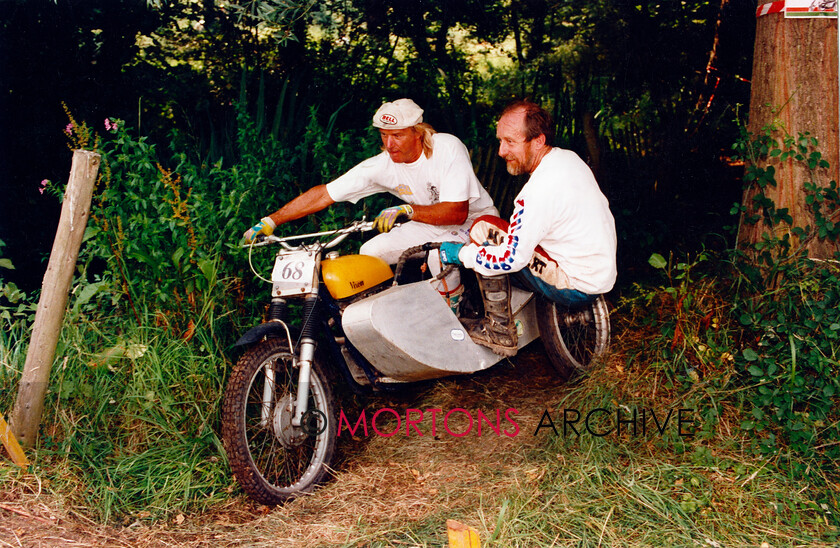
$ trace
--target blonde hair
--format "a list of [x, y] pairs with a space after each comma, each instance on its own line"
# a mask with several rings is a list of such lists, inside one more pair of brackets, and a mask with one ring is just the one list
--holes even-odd
[[414, 131], [422, 134], [422, 142], [423, 152], [427, 159], [431, 157], [433, 150], [433, 142], [432, 137], [436, 132], [430, 124], [422, 122], [413, 126]]
[[[414, 132], [421, 134], [421, 140], [423, 153], [427, 159], [432, 156], [433, 148], [433, 141], [432, 137], [437, 131], [428, 123], [422, 122], [410, 127]], [[379, 150], [387, 150], [383, 145]]]

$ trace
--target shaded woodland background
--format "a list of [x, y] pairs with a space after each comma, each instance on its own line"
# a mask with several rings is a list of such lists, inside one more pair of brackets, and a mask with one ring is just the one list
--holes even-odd
[[[382, 101], [412, 96], [438, 130], [457, 134], [470, 148], [477, 173], [504, 213], [524, 180], [508, 177], [496, 154], [494, 117], [512, 98], [531, 97], [555, 114], [559, 144], [585, 157], [610, 201], [619, 236], [619, 283], [611, 295], [612, 349], [604, 364], [570, 385], [523, 381], [521, 372], [545, 360], [538, 346], [488, 374], [441, 382], [443, 401], [463, 405], [464, 387], [476, 400], [529, 397], [532, 407], [607, 407], [699, 410], [699, 424], [694, 439], [658, 437], [653, 428], [637, 439], [546, 440], [541, 450], [507, 453], [518, 469], [505, 471], [461, 451], [459, 457], [484, 470], [493, 494], [440, 477], [440, 491], [422, 493], [426, 514], [382, 518], [381, 502], [393, 502], [392, 491], [369, 491], [396, 469], [414, 472], [417, 451], [399, 443], [403, 456], [375, 449], [367, 462], [351, 449], [347, 476], [334, 484], [356, 486], [373, 508], [346, 497], [346, 515], [332, 515], [328, 533], [346, 535], [348, 546], [380, 538], [414, 544], [436, 537], [444, 520], [460, 514], [483, 523], [482, 536], [509, 545], [557, 542], [558, 532], [569, 531], [567, 544], [629, 538], [628, 545], [782, 545], [835, 546], [840, 535], [837, 462], [840, 457], [840, 267], [836, 261], [808, 258], [791, 236], [838, 246], [840, 194], [828, 165], [836, 148], [799, 132], [823, 133], [831, 109], [818, 109], [823, 116], [772, 128], [752, 111], [751, 138], [744, 132], [751, 87], [762, 105], [779, 101], [758, 82], [802, 83], [788, 104], [829, 88], [778, 70], [798, 66], [791, 56], [753, 64], [753, 44], [788, 53], [776, 29], [790, 30], [791, 43], [821, 44], [833, 55], [834, 20], [787, 23], [779, 13], [756, 20], [754, 0], [633, 2], [626, 0], [324, 0], [0, 0], [0, 241], [0, 410], [12, 409], [31, 336], [31, 325], [75, 145], [100, 151], [102, 167], [56, 353], [32, 470], [25, 472], [0, 466], [0, 488], [9, 500], [40, 500], [42, 486], [65, 508], [98, 524], [163, 523], [184, 513], [229, 512], [245, 498], [234, 487], [218, 434], [223, 385], [241, 350], [233, 347], [240, 333], [262, 320], [269, 290], [252, 275], [247, 251], [236, 245], [243, 231], [262, 215], [307, 188], [329, 180], [379, 149], [369, 118]], [[356, 205], [340, 205], [278, 229], [282, 234], [332, 227], [379, 211], [388, 198], [372, 197]], [[324, 519], [323, 505], [337, 498], [326, 489], [324, 498], [306, 497], [277, 519], [289, 527]], [[770, 192], [775, 188], [802, 199], [801, 216]], [[837, 67], [836, 57], [807, 56], [808, 68]], [[736, 242], [735, 225], [754, 226], [757, 239]], [[419, 474], [406, 473], [405, 493], [423, 486]], [[781, 176], [781, 165], [797, 165], [796, 185]], [[256, 258], [256, 270], [272, 265], [269, 254]], [[450, 494], [462, 488], [470, 494], [454, 502]]]
[[[130, 130], [156, 143], [179, 141], [205, 164], [242, 157], [236, 141], [236, 105], [244, 105], [257, 125], [292, 142], [304, 138], [306, 115], [313, 106], [324, 121], [332, 117], [337, 132], [368, 127], [371, 113], [381, 101], [409, 95], [426, 109], [426, 118], [439, 130], [456, 134], [469, 145], [481, 179], [504, 208], [523, 181], [510, 180], [495, 161], [494, 117], [510, 99], [527, 95], [555, 113], [560, 145], [575, 150], [591, 164], [618, 220], [622, 280], [634, 279], [652, 251], [731, 244], [729, 207], [742, 196], [738, 180], [744, 169], [727, 161], [737, 133], [736, 116], [746, 116], [756, 4], [748, 0], [673, 2], [526, 0], [384, 2], [380, 0], [325, 1], [316, 3], [191, 1], [97, 0], [6, 0], [0, 3], [0, 237], [17, 269], [5, 274], [24, 289], [38, 288], [57, 222], [59, 205], [55, 197], [37, 192], [42, 179], [66, 183], [71, 155], [63, 132], [68, 122], [62, 101], [76, 118], [102, 133], [105, 117], [123, 119]], [[244, 229], [253, 219], [244, 215], [239, 221]], [[265, 209], [278, 203], [267, 195]]]

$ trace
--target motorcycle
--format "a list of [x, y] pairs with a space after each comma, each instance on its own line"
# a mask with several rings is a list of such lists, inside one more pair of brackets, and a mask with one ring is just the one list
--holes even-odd
[[[394, 270], [377, 256], [341, 255], [333, 249], [351, 235], [373, 230], [371, 222], [356, 221], [340, 229], [286, 237], [268, 236], [250, 244], [249, 263], [257, 277], [272, 284], [271, 299], [265, 321], [246, 332], [235, 344], [247, 348], [232, 370], [226, 386], [222, 409], [222, 439], [234, 476], [247, 495], [263, 504], [273, 505], [310, 491], [327, 479], [335, 452], [338, 424], [335, 389], [343, 385], [359, 393], [391, 390], [431, 379], [480, 372], [505, 359], [471, 340], [461, 320], [482, 315], [480, 294], [466, 269], [461, 275], [466, 289], [457, 315], [427, 277], [405, 281], [403, 271], [410, 258], [440, 245], [431, 243], [405, 250]], [[521, 349], [540, 337], [553, 368], [564, 379], [587, 369], [608, 348], [610, 331], [608, 306], [602, 295], [582, 308], [571, 310], [513, 286], [510, 300]], [[270, 279], [264, 278], [253, 268], [253, 249], [271, 245], [279, 246]], [[452, 264], [436, 277], [447, 275]], [[302, 301], [302, 306], [290, 306], [295, 301]]]

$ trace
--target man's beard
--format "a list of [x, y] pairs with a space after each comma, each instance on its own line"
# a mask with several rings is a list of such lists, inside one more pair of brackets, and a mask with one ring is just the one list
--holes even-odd
[[506, 161], [506, 167], [509, 174], [516, 176], [523, 174], [525, 171], [521, 163], [514, 160], [512, 161]]

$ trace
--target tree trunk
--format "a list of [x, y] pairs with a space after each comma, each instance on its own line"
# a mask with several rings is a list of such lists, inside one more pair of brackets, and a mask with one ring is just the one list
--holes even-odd
[[588, 154], [589, 166], [598, 181], [601, 181], [601, 160], [600, 147], [597, 130], [597, 126], [594, 115], [590, 110], [586, 110], [583, 114], [582, 119], [582, 126]]
[[[806, 205], [805, 183], [813, 182], [822, 187], [832, 180], [837, 181], [840, 162], [838, 136], [838, 48], [837, 19], [820, 18], [786, 19], [781, 12], [757, 17], [748, 129], [755, 135], [763, 134], [763, 127], [773, 124], [781, 128], [772, 136], [780, 143], [785, 132], [794, 137], [806, 132], [819, 140], [818, 149], [830, 165], [828, 169], [818, 169], [812, 173], [802, 162], [773, 158], [767, 162], [775, 168], [776, 187], [765, 188], [765, 195], [774, 201], [776, 209], [787, 208], [795, 226], [814, 228], [814, 217]], [[836, 243], [817, 238], [810, 238], [804, 243], [809, 257], [828, 258], [840, 249]], [[739, 244], [759, 243], [768, 228], [760, 223], [749, 225], [742, 221], [738, 236]], [[756, 188], [745, 189], [743, 202], [747, 209], [746, 215], [754, 214], [752, 201]], [[791, 234], [792, 250], [801, 243]], [[789, 227], [778, 227], [780, 237]], [[835, 212], [823, 211], [827, 216]]]

